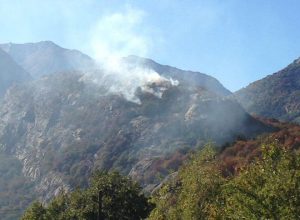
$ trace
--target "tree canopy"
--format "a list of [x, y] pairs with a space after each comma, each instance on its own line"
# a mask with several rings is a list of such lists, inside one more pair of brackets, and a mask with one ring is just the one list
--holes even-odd
[[129, 178], [123, 176], [116, 172], [96, 172], [91, 179], [89, 188], [82, 190], [76, 190], [73, 192], [68, 194], [63, 192], [55, 198], [46, 206], [45, 206], [38, 202], [33, 203], [26, 211], [21, 220], [49, 220], [47, 219], [65, 220], [69, 219], [80, 220], [89, 219], [87, 220], [99, 219], [126, 220], [143, 219], [147, 217], [152, 209], [153, 205], [149, 203], [147, 198], [142, 194], [140, 186]]

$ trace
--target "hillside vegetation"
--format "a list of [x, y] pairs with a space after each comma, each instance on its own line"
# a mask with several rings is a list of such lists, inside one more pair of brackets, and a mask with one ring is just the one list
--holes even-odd
[[[279, 140], [274, 140], [264, 137], [256, 142], [265, 141], [255, 148], [259, 153], [233, 172], [223, 172], [228, 168], [226, 159], [229, 152], [235, 152], [237, 157], [244, 150], [237, 147], [240, 141], [218, 153], [212, 144], [207, 144], [203, 149], [196, 152], [190, 153], [189, 157], [175, 174], [153, 193], [148, 201], [141, 193], [140, 188], [128, 178], [122, 177], [116, 173], [99, 173], [95, 175], [89, 188], [85, 190], [78, 190], [68, 194], [63, 193], [54, 199], [46, 206], [38, 203], [33, 203], [24, 214], [23, 219], [97, 219], [98, 215], [104, 216], [108, 219], [180, 219], [299, 219], [300, 215], [299, 207], [300, 201], [300, 156], [298, 147], [287, 147]], [[98, 192], [103, 196], [100, 203]]]
[[224, 176], [222, 172], [222, 165], [216, 152], [209, 146], [193, 156], [191, 160], [180, 169], [177, 176], [166, 184], [154, 194], [152, 201], [156, 204], [156, 208], [151, 212], [150, 219], [299, 219], [300, 215], [299, 207], [300, 199], [300, 157], [299, 152], [291, 149], [287, 149], [276, 142], [271, 143], [266, 143], [260, 146], [261, 156], [240, 169], [235, 175], [228, 176]]

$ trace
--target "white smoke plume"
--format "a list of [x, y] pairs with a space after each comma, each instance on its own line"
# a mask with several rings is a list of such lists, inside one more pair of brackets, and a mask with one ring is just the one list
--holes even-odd
[[143, 56], [147, 55], [153, 43], [151, 38], [151, 30], [147, 28], [143, 21], [146, 15], [144, 11], [127, 6], [123, 12], [114, 13], [105, 15], [98, 21], [91, 31], [91, 45], [93, 52], [94, 57], [101, 62], [105, 61], [110, 68], [114, 68], [118, 58], [126, 56], [132, 54], [136, 55]]
[[144, 57], [148, 56], [156, 40], [155, 45], [159, 44], [161, 38], [155, 33], [154, 29], [150, 29], [147, 25], [144, 24], [145, 12], [141, 10], [127, 6], [123, 12], [114, 13], [105, 15], [100, 19], [92, 29], [91, 32], [90, 46], [93, 52], [94, 57], [103, 71], [103, 75], [88, 75], [89, 79], [93, 78], [93, 81], [97, 83], [110, 83], [109, 91], [115, 93], [119, 93], [124, 95], [129, 101], [139, 102], [135, 95], [135, 92], [137, 88], [150, 92], [160, 97], [164, 89], [163, 86], [159, 89], [155, 90], [147, 85], [152, 83], [156, 83], [161, 85], [177, 85], [177, 81], [160, 76], [158, 73], [151, 69], [146, 67], [140, 63], [126, 63], [124, 57], [132, 54]]

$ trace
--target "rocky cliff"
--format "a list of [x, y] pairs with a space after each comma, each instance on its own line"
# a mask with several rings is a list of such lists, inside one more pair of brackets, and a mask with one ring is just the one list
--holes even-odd
[[67, 71], [83, 69], [89, 69], [95, 65], [93, 59], [77, 50], [71, 50], [63, 48], [50, 41], [43, 41], [36, 43], [14, 44], [15, 43], [0, 44], [0, 48], [8, 54], [14, 61], [28, 72], [35, 79], [45, 75], [51, 74], [63, 71]]

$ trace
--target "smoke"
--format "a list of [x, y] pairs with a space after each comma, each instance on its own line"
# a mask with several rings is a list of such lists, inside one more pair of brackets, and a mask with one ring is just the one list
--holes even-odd
[[143, 21], [146, 15], [144, 11], [130, 7], [131, 6], [126, 6], [123, 12], [114, 13], [105, 15], [95, 24], [91, 31], [91, 43], [93, 54], [96, 59], [101, 62], [105, 61], [108, 66], [109, 64], [111, 69], [116, 65], [116, 61], [120, 58], [132, 54], [143, 56], [148, 55], [149, 51], [152, 46], [151, 31]]
[[[129, 62], [125, 57], [132, 54], [144, 57], [148, 56], [152, 50], [154, 45], [159, 46], [161, 38], [157, 33], [154, 28], [150, 28], [145, 22], [147, 14], [142, 10], [126, 6], [122, 12], [112, 13], [104, 15], [95, 24], [90, 33], [90, 45], [93, 55], [101, 69], [101, 74], [90, 74], [81, 79], [84, 80], [88, 79], [98, 84], [105, 85], [110, 92], [124, 95], [126, 99], [138, 103], [139, 101], [135, 94], [137, 88], [141, 88], [143, 91], [150, 92], [159, 97], [161, 97], [163, 91], [169, 86], [173, 86], [178, 85], [178, 81], [171, 79], [167, 79], [156, 72], [152, 69], [147, 67], [143, 61], [137, 58], [134, 62]], [[155, 90], [153, 87], [153, 82], [158, 86]]]

